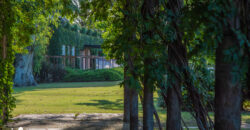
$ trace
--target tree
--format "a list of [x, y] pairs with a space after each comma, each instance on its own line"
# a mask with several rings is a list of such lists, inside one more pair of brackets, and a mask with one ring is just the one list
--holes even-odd
[[[249, 10], [250, 5], [250, 1], [247, 1], [245, 4], [246, 14], [249, 14], [246, 16], [246, 20], [247, 24], [246, 22], [245, 24], [247, 28], [247, 30], [245, 34], [246, 34], [248, 41], [250, 41], [250, 8]], [[247, 90], [247, 94], [249, 99], [250, 99], [250, 49], [249, 45], [247, 49], [248, 61], [248, 65], [247, 80], [247, 88], [248, 86]]]
[[[70, 1], [59, 2], [61, 1], [49, 2], [46, 4], [41, 1], [25, 1], [23, 2], [17, 2], [17, 4], [22, 12], [24, 12], [24, 16], [30, 18], [32, 22], [33, 23], [28, 26], [33, 29], [31, 33], [34, 35], [30, 36], [29, 46], [22, 46], [21, 48], [27, 52], [25, 53], [21, 51], [16, 55], [15, 66], [16, 70], [15, 72], [14, 85], [17, 86], [26, 86], [35, 85], [37, 84], [35, 80], [33, 74], [33, 70], [38, 73], [41, 68], [41, 62], [44, 60], [47, 46], [49, 43], [49, 39], [51, 38], [53, 30], [52, 31], [51, 25], [53, 25], [57, 26], [58, 24], [58, 19], [63, 12], [68, 9], [67, 6], [72, 6], [74, 5]], [[69, 2], [68, 3], [68, 4], [63, 7], [65, 8], [62, 8], [65, 3]], [[34, 56], [36, 57], [34, 61]], [[61, 11], [62, 13], [59, 12]], [[33, 68], [34, 65], [34, 69]]]
[[34, 78], [33, 73], [33, 62], [34, 52], [30, 52], [27, 54], [17, 54], [15, 60], [15, 72], [14, 85], [17, 86], [36, 86], [37, 84]]
[[[124, 95], [129, 95], [129, 98], [124, 98], [125, 102], [124, 107], [126, 108], [124, 112], [124, 119], [130, 118], [130, 129], [135, 130], [139, 129], [138, 122], [138, 92], [140, 89], [140, 85], [137, 65], [138, 53], [134, 51], [135, 47], [139, 41], [136, 37], [137, 25], [138, 21], [134, 18], [134, 14], [138, 12], [138, 0], [115, 1], [95, 0], [93, 1], [82, 1], [81, 4], [82, 13], [81, 14], [84, 20], [86, 15], [88, 17], [87, 21], [91, 21], [91, 23], [95, 22], [99, 24], [97, 28], [105, 32], [103, 34], [104, 42], [102, 46], [105, 52], [109, 58], [116, 58], [117, 62], [124, 65], [126, 72], [125, 74], [124, 87], [125, 92]], [[130, 115], [128, 116], [128, 112]]]
[[128, 81], [128, 77], [126, 73], [127, 73], [128, 69], [128, 68], [126, 65], [124, 68], [124, 112], [123, 121], [127, 123], [131, 122], [130, 121], [130, 96], [129, 85], [127, 81]]
[[[170, 12], [174, 14], [174, 17], [171, 19], [175, 19], [177, 20], [173, 20], [171, 24], [174, 24], [171, 26], [175, 27], [175, 32], [176, 30], [177, 38], [172, 42], [174, 43], [170, 43], [168, 50], [168, 64], [170, 64], [169, 71], [170, 72], [168, 76], [167, 83], [168, 81], [169, 85], [167, 89], [166, 106], [167, 104], [167, 126], [166, 124], [167, 129], [176, 130], [182, 129], [181, 128], [181, 96], [182, 98], [181, 89], [181, 83], [182, 81], [180, 72], [184, 69], [183, 63], [186, 56], [187, 55], [185, 46], [183, 44], [180, 39], [182, 39], [182, 32], [177, 32], [179, 31], [178, 26], [179, 20], [178, 16], [183, 5], [183, 1], [181, 0], [169, 0], [167, 4], [169, 6], [167, 6]], [[176, 69], [173, 68], [176, 67]]]
[[[227, 1], [225, 4], [229, 9], [234, 16], [228, 19], [226, 24], [224, 24], [222, 41], [218, 45], [216, 52], [216, 58], [215, 77], [216, 75], [215, 82], [215, 130], [222, 130], [233, 129], [237, 130], [241, 129], [241, 82], [240, 84], [241, 66], [240, 61], [242, 60], [240, 52], [242, 49], [236, 33], [234, 32], [240, 29], [240, 17], [239, 10], [241, 9], [240, 5], [240, 1], [236, 0], [231, 2]], [[231, 10], [236, 9], [235, 12]]]
[[[130, 86], [136, 89], [143, 97], [143, 125], [144, 129], [153, 129], [153, 92], [156, 88], [156, 84], [162, 90], [162, 94], [167, 105], [168, 113], [167, 125], [168, 129], [181, 129], [181, 98], [185, 98], [187, 105], [182, 105], [188, 109], [196, 120], [199, 129], [213, 129], [213, 123], [208, 114], [206, 94], [214, 88], [208, 87], [206, 82], [210, 80], [194, 74], [197, 68], [189, 66], [193, 64], [207, 71], [213, 67], [214, 63], [216, 63], [216, 104], [217, 110], [216, 114], [217, 126], [224, 124], [223, 126], [230, 126], [225, 122], [221, 122], [218, 120], [225, 118], [225, 115], [229, 116], [229, 112], [235, 112], [237, 117], [238, 103], [232, 108], [227, 107], [223, 104], [229, 94], [235, 92], [235, 103], [237, 103], [240, 96], [238, 92], [239, 88], [229, 89], [225, 83], [233, 86], [233, 83], [239, 83], [242, 68], [236, 65], [236, 61], [243, 61], [240, 53], [234, 51], [243, 49], [242, 44], [246, 45], [247, 40], [240, 30], [233, 26], [239, 23], [238, 16], [233, 12], [237, 9], [232, 7], [229, 1], [220, 0], [216, 1], [201, 1], [197, 0], [191, 1], [187, 1], [184, 5], [182, 0], [158, 1], [149, 0], [139, 1], [136, 0], [132, 2], [140, 4], [125, 4], [132, 1], [101, 1], [93, 0], [84, 5], [86, 14], [94, 15], [97, 20], [103, 20], [102, 23], [104, 34], [104, 48], [109, 56], [128, 66], [128, 74]], [[230, 32], [231, 39], [224, 34], [228, 28]], [[207, 62], [211, 62], [211, 68], [207, 67], [203, 60]], [[236, 44], [241, 47], [233, 47], [228, 50], [228, 46]], [[129, 55], [127, 60], [123, 59], [125, 54]], [[236, 23], [233, 21], [228, 19], [236, 18]], [[105, 8], [98, 9], [103, 4]], [[182, 88], [186, 93], [181, 93]], [[219, 86], [224, 85], [223, 90]], [[223, 116], [222, 110], [226, 110], [224, 114]], [[216, 56], [216, 62], [214, 61], [215, 54]], [[227, 81], [223, 83], [221, 79]], [[222, 91], [226, 91], [223, 96]], [[225, 42], [225, 44], [220, 43]]]
[[14, 70], [13, 64], [14, 60], [14, 56], [16, 52], [24, 52], [25, 48], [30, 45], [31, 41], [32, 41], [31, 36], [35, 34], [36, 26], [34, 23], [38, 23], [34, 20], [36, 20], [38, 14], [42, 15], [41, 13], [42, 11], [44, 15], [48, 16], [51, 12], [56, 11], [55, 14], [61, 12], [64, 16], [71, 12], [67, 6], [69, 5], [70, 1], [62, 1], [58, 4], [46, 0], [42, 1], [38, 1], [28, 0], [24, 1], [4, 0], [0, 0], [0, 10], [1, 8], [0, 15], [1, 18], [0, 23], [0, 27], [1, 31], [0, 32], [1, 45], [0, 74], [0, 118], [1, 116], [0, 123], [1, 128], [8, 121], [11, 116], [11, 112], [15, 106], [14, 99], [12, 95], [13, 78]]
[[[144, 51], [143, 58], [144, 67], [143, 86], [144, 86], [143, 91], [143, 97], [144, 95], [143, 102], [143, 129], [146, 130], [153, 130], [154, 128], [154, 123], [153, 114], [154, 110], [153, 97], [154, 85], [154, 81], [152, 81], [152, 79], [150, 75], [151, 69], [151, 64], [153, 60], [150, 56], [150, 54], [144, 54], [148, 52], [149, 51]], [[157, 0], [144, 0], [144, 1], [141, 8], [142, 21], [144, 26], [143, 31], [141, 35], [143, 49], [147, 50], [150, 49], [146, 47], [151, 44], [152, 44], [150, 39], [153, 39], [154, 33], [154, 28], [150, 27], [146, 27], [148, 26], [145, 24], [150, 24], [151, 20], [154, 19], [156, 12], [157, 9], [159, 5], [159, 1]]]
[[14, 60], [13, 46], [12, 42], [13, 38], [12, 30], [8, 26], [13, 26], [15, 21], [13, 13], [13, 8], [12, 1], [6, 0], [1, 0], [0, 3], [0, 10], [1, 8], [0, 15], [1, 19], [0, 22], [0, 39], [1, 43], [0, 48], [0, 56], [1, 54], [0, 61], [0, 127], [1, 129], [4, 124], [6, 124], [10, 117], [10, 113], [14, 106], [15, 106], [14, 103], [15, 99], [14, 98], [11, 94], [12, 90], [12, 79], [14, 72], [13, 73], [14, 68], [12, 64], [13, 64]]

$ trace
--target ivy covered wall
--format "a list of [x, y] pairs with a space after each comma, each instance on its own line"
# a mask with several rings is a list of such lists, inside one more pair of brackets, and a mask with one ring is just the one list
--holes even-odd
[[[67, 56], [67, 51], [69, 46], [73, 47], [74, 45], [75, 49], [76, 55], [79, 55], [80, 50], [82, 50], [84, 49], [84, 45], [101, 45], [103, 41], [103, 40], [99, 31], [88, 29], [84, 27], [80, 27], [79, 25], [75, 24], [71, 24], [67, 21], [65, 20], [61, 20], [61, 22], [57, 29], [55, 26], [54, 29], [54, 33], [50, 41], [50, 43], [48, 47], [48, 55], [53, 56], [57, 56], [62, 55], [62, 46], [64, 45], [66, 46], [65, 51], [66, 49], [66, 54]], [[94, 49], [97, 51], [100, 49]]]

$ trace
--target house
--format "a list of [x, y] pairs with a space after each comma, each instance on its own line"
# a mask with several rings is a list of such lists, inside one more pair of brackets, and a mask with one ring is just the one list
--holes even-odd
[[103, 41], [100, 35], [97, 31], [84, 28], [85, 27], [80, 27], [77, 25], [72, 25], [67, 22], [63, 21], [58, 28], [55, 28], [54, 33], [50, 41], [48, 48], [47, 60], [51, 63], [69, 67], [83, 69], [83, 70], [92, 69], [97, 69], [110, 68], [117, 67], [119, 66], [114, 59], [108, 60], [106, 60], [104, 55], [102, 52], [101, 45]]

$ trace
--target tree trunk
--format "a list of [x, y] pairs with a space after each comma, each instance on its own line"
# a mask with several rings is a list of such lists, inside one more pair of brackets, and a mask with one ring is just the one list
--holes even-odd
[[[160, 119], [156, 109], [154, 105], [154, 111], [153, 109], [154, 113], [153, 113], [159, 128], [159, 130], [162, 130], [162, 127]], [[139, 95], [142, 106], [143, 106], [143, 96], [141, 94]]]
[[[247, 24], [246, 22], [247, 28], [247, 34], [246, 32], [248, 41], [250, 41], [250, 1], [248, 0], [246, 4], [246, 10], [247, 8], [246, 14], [249, 14], [245, 17], [247, 17]], [[247, 98], [250, 99], [250, 47], [248, 47], [247, 51], [248, 49], [248, 65], [247, 80], [247, 88], [248, 86], [247, 92], [247, 96], [248, 94]]]
[[[170, 85], [168, 89], [167, 90], [167, 124], [166, 122], [167, 126], [166, 125], [167, 130], [180, 130], [181, 128], [181, 82], [182, 82], [180, 77], [181, 77], [177, 70], [173, 70], [173, 68], [171, 67], [168, 69], [171, 70], [170, 74], [167, 79]], [[176, 40], [172, 43], [172, 47], [168, 47], [168, 62], [173, 66], [176, 66], [180, 73], [181, 72], [183, 71], [184, 65], [182, 62], [185, 60], [186, 56], [186, 51], [181, 42], [182, 37], [181, 36], [179, 31], [178, 33], [178, 29], [176, 23], [173, 24], [177, 32], [178, 36]], [[174, 12], [173, 13], [177, 15], [181, 9], [183, 5], [183, 0], [169, 0], [167, 4], [168, 9], [169, 9]], [[183, 59], [177, 58], [179, 54], [182, 58]], [[178, 21], [180, 20], [176, 21], [174, 22], [180, 22]], [[177, 51], [178, 54], [176, 54]]]
[[[237, 62], [228, 61], [224, 61], [226, 57], [224, 53], [228, 48], [236, 47], [237, 43], [237, 38], [233, 33], [232, 31], [225, 31], [224, 34], [224, 38], [222, 42], [218, 46], [216, 50], [216, 56], [215, 77], [216, 75], [215, 82], [215, 129], [218, 130], [240, 130], [241, 122], [241, 87], [240, 82], [237, 78], [235, 81], [235, 76], [240, 76], [235, 74], [233, 74], [233, 68], [237, 67], [238, 66], [239, 67]], [[240, 70], [235, 70], [238, 71]]]
[[[224, 26], [222, 42], [218, 44], [216, 51], [216, 55], [215, 78], [215, 130], [240, 130], [241, 126], [241, 85], [240, 81], [241, 77], [240, 70], [241, 69], [239, 61], [243, 58], [238, 54], [242, 51], [239, 45], [238, 39], [236, 35], [233, 31], [232, 28], [236, 30], [240, 29], [240, 18], [238, 14], [236, 14], [227, 21], [228, 25]], [[238, 0], [234, 0], [231, 2], [229, 2], [232, 9], [235, 8], [239, 10], [242, 6]], [[235, 50], [229, 54], [227, 54], [224, 52], [232, 48]], [[232, 56], [236, 56], [237, 60], [233, 60]], [[230, 58], [228, 61], [228, 56]]]
[[[126, 96], [129, 97], [128, 106], [125, 106], [130, 108], [130, 110], [126, 110], [131, 114], [125, 118], [129, 118], [130, 130], [137, 130], [139, 129], [138, 122], [138, 93], [136, 89], [136, 86], [128, 86], [126, 79], [129, 79], [130, 77], [124, 73], [125, 75], [124, 79], [126, 87], [124, 91], [129, 91], [125, 93], [129, 94]], [[124, 8], [126, 13], [124, 15], [124, 24], [127, 24], [127, 26], [131, 25], [131, 23], [135, 24], [136, 23], [129, 15], [134, 13], [134, 9], [135, 11], [137, 7], [136, 4], [137, 2], [134, 0], [126, 0], [125, 6]], [[130, 51], [128, 48], [127, 51], [125, 53], [125, 60], [127, 63], [127, 67], [126, 65], [125, 71], [129, 71], [127, 72], [134, 78], [136, 78], [135, 69], [133, 65], [133, 63], [134, 61], [132, 56], [129, 55]], [[135, 38], [135, 32], [133, 32], [129, 35], [128, 36], [128, 41], [133, 41]], [[137, 80], [139, 79], [134, 79]]]
[[[167, 130], [181, 130], [181, 106], [177, 91], [180, 92], [180, 87], [178, 82], [176, 86], [174, 89], [174, 86], [169, 88], [168, 87], [167, 94], [167, 127], [166, 125]], [[177, 89], [179, 90], [175, 90], [175, 88], [179, 88]]]
[[[153, 130], [154, 128], [154, 120], [153, 115], [154, 111], [153, 96], [153, 90], [154, 85], [152, 80], [151, 82], [150, 73], [150, 64], [152, 63], [152, 59], [148, 58], [149, 57], [144, 57], [144, 73], [143, 82], [144, 88], [143, 93], [144, 91], [143, 108], [143, 129], [146, 130]], [[157, 0], [144, 0], [143, 5], [142, 3], [141, 13], [143, 18], [143, 22], [145, 23], [149, 23], [155, 18], [157, 9], [159, 6], [159, 1]], [[153, 38], [155, 31], [153, 28], [149, 29], [145, 24], [144, 26], [144, 32], [140, 35], [142, 36], [141, 38], [143, 42], [143, 46], [147, 46], [147, 44], [151, 44], [149, 40], [146, 39], [153, 39]]]
[[[3, 65], [7, 63], [3, 62], [2, 61], [4, 61], [6, 59], [7, 53], [7, 36], [5, 35], [3, 35], [2, 42], [2, 48], [1, 52], [2, 51], [1, 63], [3, 63]], [[1, 111], [2, 109], [2, 113], [0, 113], [0, 119], [1, 117], [0, 121], [2, 121], [2, 124], [0, 124], [0, 128], [1, 130], [1, 125], [4, 124], [6, 124], [8, 120], [7, 118], [8, 116], [7, 111], [8, 107], [5, 105], [0, 105], [0, 107], [3, 107], [1, 108], [0, 109]], [[1, 85], [3, 85], [2, 91], [4, 92], [0, 92], [0, 93], [4, 93], [4, 96], [7, 97], [8, 97], [8, 93], [6, 93], [6, 86], [7, 88], [6, 84], [0, 84]], [[2, 98], [4, 99], [0, 99], [1, 102], [3, 102], [3, 104], [7, 104], [6, 102], [6, 98]], [[0, 73], [1, 78], [5, 76], [7, 75], [1, 75]], [[6, 67], [5, 69], [7, 69]]]
[[[248, 65], [247, 79], [246, 77], [247, 81], [247, 99], [250, 100], [250, 64], [249, 62]], [[249, 51], [248, 57], [250, 63], [250, 61], [250, 52]]]
[[[145, 69], [144, 78], [144, 89], [143, 93], [144, 91], [143, 107], [143, 129], [146, 130], [153, 130], [154, 126], [154, 122], [153, 115], [154, 111], [153, 98], [153, 84], [151, 84], [148, 80], [149, 78], [148, 71], [149, 70]], [[148, 62], [146, 60], [145, 64], [147, 65]]]
[[37, 84], [34, 78], [33, 73], [33, 66], [32, 68], [33, 62], [33, 58], [34, 54], [35, 53], [31, 52], [27, 54], [18, 54], [16, 55], [15, 64], [15, 73], [14, 82], [14, 86], [30, 86], [37, 85]]
[[130, 130], [137, 130], [139, 129], [138, 124], [138, 120], [139, 122], [138, 117], [138, 94], [135, 88], [131, 88], [128, 90], [130, 90], [129, 94], [130, 92]]
[[131, 122], [130, 121], [130, 94], [129, 87], [127, 81], [128, 79], [127, 74], [126, 74], [128, 69], [126, 65], [124, 68], [124, 116], [123, 121], [127, 123]]

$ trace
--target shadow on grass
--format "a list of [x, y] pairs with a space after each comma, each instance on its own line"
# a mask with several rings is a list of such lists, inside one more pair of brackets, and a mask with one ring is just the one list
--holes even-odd
[[85, 129], [98, 130], [116, 129], [123, 130], [128, 130], [129, 128], [129, 124], [125, 123], [121, 124], [120, 122], [122, 121], [91, 121], [93, 122], [89, 121], [81, 121], [78, 126], [74, 126], [63, 129], [64, 130], [81, 130]]
[[15, 101], [16, 104], [22, 103], [20, 102], [23, 102], [23, 100], [17, 99]]
[[74, 130], [91, 129], [95, 129], [102, 130], [111, 128], [114, 129], [118, 129], [127, 130], [129, 127], [129, 125], [125, 123], [123, 123], [122, 118], [122, 116], [115, 117], [111, 117], [106, 119], [101, 119], [95, 118], [99, 116], [100, 115], [89, 115], [86, 117], [85, 118], [87, 119], [75, 120], [69, 119], [63, 120], [62, 118], [64, 117], [61, 115], [57, 115], [59, 116], [45, 116], [42, 118], [38, 118], [32, 119], [34, 118], [21, 118], [9, 123], [7, 126], [9, 128], [14, 128], [23, 127], [24, 129], [28, 129], [32, 127], [37, 128], [44, 129], [48, 129], [45, 127], [59, 127], [56, 125], [63, 124], [64, 124], [63, 130]]
[[89, 106], [93, 106], [97, 107], [101, 109], [106, 109], [119, 110], [123, 110], [123, 106], [122, 99], [117, 99], [116, 101], [102, 100], [90, 100], [95, 102], [93, 103], [77, 103], [74, 105], [82, 105]]
[[90, 87], [109, 87], [117, 85], [119, 85], [120, 81], [111, 81], [109, 82], [69, 82], [53, 83], [43, 83], [36, 86], [31, 86], [17, 87], [13, 87], [14, 93], [14, 94], [18, 94], [26, 91], [35, 91], [45, 89], [63, 88], [73, 88]]

